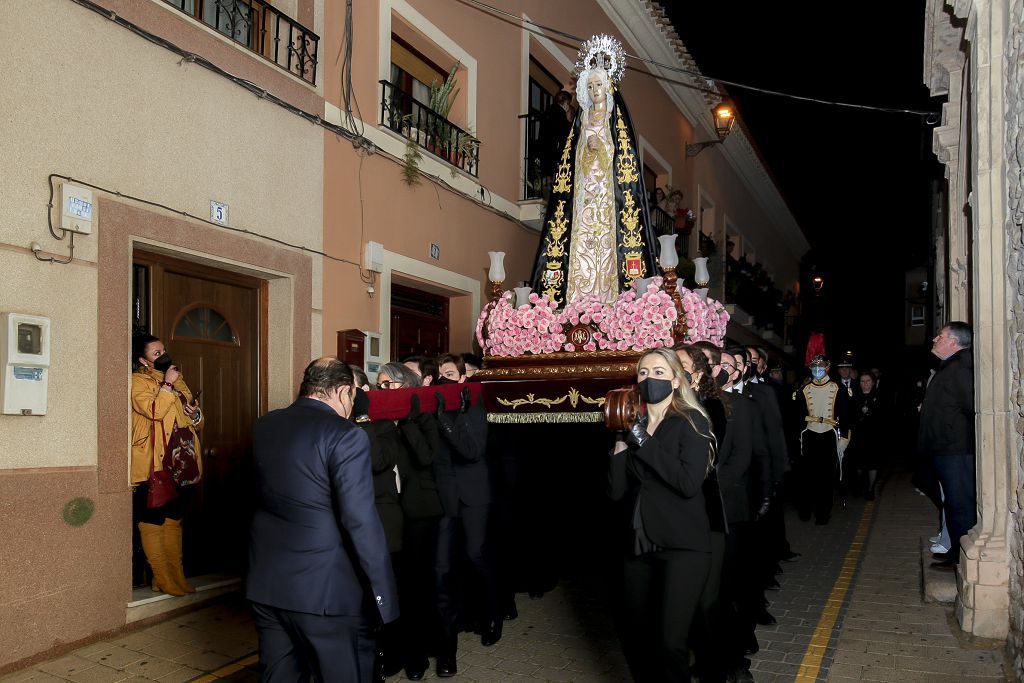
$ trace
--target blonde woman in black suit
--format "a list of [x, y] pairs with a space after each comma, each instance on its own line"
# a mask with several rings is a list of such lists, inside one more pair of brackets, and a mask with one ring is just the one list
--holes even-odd
[[627, 524], [623, 580], [623, 618], [624, 648], [636, 681], [690, 681], [688, 635], [710, 567], [710, 528], [701, 486], [714, 463], [715, 444], [708, 416], [687, 381], [680, 361], [672, 350], [661, 348], [646, 352], [637, 365], [637, 381], [646, 412], [616, 443], [610, 458], [609, 489], [612, 500], [621, 501]]

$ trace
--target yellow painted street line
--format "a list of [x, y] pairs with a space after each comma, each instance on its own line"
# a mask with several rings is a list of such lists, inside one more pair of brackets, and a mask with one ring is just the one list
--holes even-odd
[[244, 658], [228, 664], [213, 672], [193, 679], [190, 683], [209, 683], [236, 673], [248, 666], [258, 662], [258, 654], [253, 654]]
[[826, 648], [846, 595], [850, 587], [869, 527], [875, 502], [869, 501], [865, 505], [855, 536], [851, 542], [840, 572], [833, 586], [822, 613], [802, 660], [794, 683], [812, 683], [816, 680], [826, 653]]

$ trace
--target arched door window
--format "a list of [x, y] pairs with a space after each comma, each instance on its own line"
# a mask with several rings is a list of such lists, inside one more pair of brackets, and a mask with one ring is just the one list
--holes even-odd
[[173, 339], [201, 341], [235, 345], [239, 345], [239, 340], [233, 328], [224, 316], [214, 309], [205, 305], [199, 304], [189, 309], [182, 314], [175, 325], [173, 335]]

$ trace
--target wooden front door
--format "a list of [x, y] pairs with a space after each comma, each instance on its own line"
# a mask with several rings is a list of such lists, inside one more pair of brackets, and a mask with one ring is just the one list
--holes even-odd
[[253, 492], [251, 481], [251, 429], [259, 409], [261, 280], [157, 255], [136, 252], [135, 264], [148, 267], [150, 286], [150, 320], [152, 333], [162, 340], [193, 393], [202, 392], [199, 400], [206, 422], [199, 436], [203, 463], [203, 476], [192, 495], [185, 521], [185, 569], [189, 577], [221, 572], [238, 573], [244, 570]]
[[449, 332], [449, 302], [447, 297], [400, 285], [393, 284], [391, 302], [391, 361], [396, 362], [410, 355], [422, 355], [435, 358], [441, 354], [448, 352]]

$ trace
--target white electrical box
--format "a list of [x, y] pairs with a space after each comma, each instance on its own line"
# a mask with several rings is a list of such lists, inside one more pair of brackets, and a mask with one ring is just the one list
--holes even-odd
[[364, 331], [365, 338], [364, 351], [364, 369], [372, 384], [375, 384], [377, 380], [377, 374], [383, 362], [383, 352], [382, 337], [380, 333], [376, 332]]
[[368, 241], [365, 246], [364, 259], [364, 268], [367, 270], [380, 273], [383, 269], [384, 249], [382, 243], [372, 241]]
[[61, 186], [61, 226], [63, 230], [84, 234], [91, 234], [93, 230], [94, 212], [93, 194], [91, 190], [64, 182]]
[[3, 371], [0, 377], [0, 396], [4, 415], [43, 415], [47, 414], [48, 371], [50, 364], [50, 320], [44, 317], [13, 313], [2, 313], [0, 317], [2, 332], [0, 339], [0, 360], [3, 364]]

